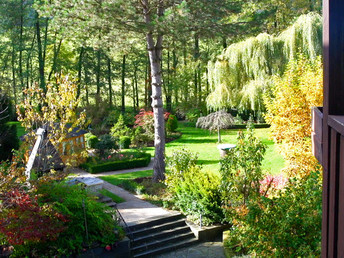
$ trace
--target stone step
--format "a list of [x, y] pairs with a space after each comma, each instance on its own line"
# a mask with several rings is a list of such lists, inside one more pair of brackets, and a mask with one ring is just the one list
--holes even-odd
[[152, 257], [156, 255], [181, 248], [186, 247], [199, 243], [199, 241], [195, 238], [190, 238], [192, 239], [187, 239], [179, 242], [173, 243], [156, 248], [144, 251], [133, 255], [133, 257]]
[[184, 217], [182, 214], [178, 213], [177, 214], [166, 216], [160, 216], [155, 218], [151, 218], [149, 221], [142, 223], [130, 226], [129, 228], [131, 232], [141, 229], [150, 227], [161, 224], [178, 220]]
[[189, 226], [185, 225], [185, 226], [178, 227], [165, 230], [161, 231], [162, 232], [157, 232], [139, 237], [136, 237], [136, 238], [132, 240], [131, 245], [133, 247], [135, 247], [144, 243], [151, 241], [159, 240], [165, 238], [174, 234], [174, 235], [178, 235], [191, 232]]
[[96, 201], [103, 203], [108, 203], [114, 201], [109, 197], [101, 195], [98, 196], [99, 199]]
[[195, 238], [194, 234], [190, 231], [185, 233], [179, 234], [175, 234], [175, 232], [174, 232], [169, 236], [159, 239], [152, 239], [148, 242], [142, 244], [131, 248], [132, 254], [136, 254], [144, 252], [144, 251], [156, 249], [167, 245], [173, 243], [178, 243], [183, 241], [183, 240]]
[[134, 231], [130, 230], [131, 234], [132, 232], [133, 239], [147, 235], [157, 232], [160, 232], [168, 229], [172, 229], [178, 227], [185, 226], [186, 224], [184, 219], [178, 219], [178, 220], [170, 222], [169, 220], [168, 222], [161, 224], [153, 224], [152, 226], [139, 229]]
[[117, 207], [117, 203], [115, 202], [106, 202], [108, 203], [103, 203], [106, 205], [112, 208], [116, 208]]

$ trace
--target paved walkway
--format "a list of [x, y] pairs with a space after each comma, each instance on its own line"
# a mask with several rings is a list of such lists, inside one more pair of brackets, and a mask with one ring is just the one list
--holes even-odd
[[[148, 221], [156, 217], [160, 217], [165, 215], [178, 213], [179, 212], [170, 211], [154, 205], [141, 199], [139, 195], [134, 195], [119, 187], [104, 181], [103, 187], [109, 191], [124, 199], [125, 202], [117, 204], [118, 209], [126, 222], [130, 226]], [[164, 254], [156, 256], [156, 258], [225, 258], [222, 241], [220, 239], [213, 242], [204, 242], [193, 246], [180, 249]], [[96, 177], [140, 171], [152, 169], [152, 161], [148, 167], [131, 169], [93, 174], [88, 173], [84, 170], [78, 169], [73, 170], [74, 176], [91, 177]]]

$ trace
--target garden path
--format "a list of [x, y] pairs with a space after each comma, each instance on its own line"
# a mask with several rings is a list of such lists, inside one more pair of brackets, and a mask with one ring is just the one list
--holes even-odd
[[[103, 187], [109, 191], [124, 199], [125, 202], [117, 204], [117, 207], [124, 219], [129, 226], [145, 222], [157, 217], [173, 214], [174, 212], [163, 209], [145, 201], [141, 200], [139, 195], [134, 195], [119, 187], [104, 181]], [[183, 258], [225, 258], [222, 240], [216, 240], [212, 242], [205, 242], [189, 247], [184, 248], [160, 255], [156, 256], [156, 258], [174, 258], [178, 257]], [[127, 173], [152, 169], [152, 161], [148, 167], [131, 169], [95, 174], [91, 174], [79, 168], [73, 170], [72, 172], [75, 176], [92, 177], [96, 177], [108, 175]]]
[[[177, 212], [170, 211], [154, 205], [141, 199], [139, 195], [134, 195], [123, 189], [119, 187], [104, 181], [103, 186], [104, 188], [125, 200], [126, 201], [116, 205], [118, 209], [125, 221], [129, 226], [142, 223], [148, 221], [153, 218], [162, 216], [171, 215]], [[91, 174], [79, 168], [75, 168], [72, 172], [74, 176], [89, 177], [97, 177], [109, 175], [128, 173], [152, 169], [152, 161], [148, 167], [138, 168], [116, 171], [106, 172], [95, 174]]]

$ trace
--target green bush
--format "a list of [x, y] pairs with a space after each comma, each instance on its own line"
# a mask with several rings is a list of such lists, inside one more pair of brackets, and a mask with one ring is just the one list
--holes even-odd
[[233, 249], [240, 247], [247, 252], [257, 255], [259, 257], [320, 257], [321, 242], [322, 198], [322, 181], [320, 172], [316, 172], [301, 178], [290, 179], [286, 188], [278, 191], [275, 197], [271, 198], [261, 197], [255, 200], [250, 200], [247, 205], [246, 214], [243, 219], [239, 220], [237, 226], [232, 228], [229, 240], [224, 244]]
[[178, 121], [175, 115], [169, 115], [169, 117], [167, 121], [166, 126], [167, 131], [171, 132], [175, 132], [175, 131], [178, 127]]
[[121, 114], [118, 119], [116, 124], [111, 128], [110, 133], [113, 137], [118, 138], [122, 136], [129, 136], [130, 132], [130, 130], [126, 125], [124, 121], [123, 115]]
[[180, 179], [174, 188], [173, 199], [174, 205], [180, 209], [185, 215], [189, 215], [193, 221], [197, 221], [202, 214], [202, 223], [205, 225], [222, 222], [224, 218], [223, 212], [221, 206], [222, 204], [219, 178], [210, 173], [204, 172], [197, 166], [195, 166], [183, 173], [182, 181]]
[[118, 147], [116, 144], [116, 142], [115, 138], [110, 135], [106, 134], [105, 135], [101, 135], [99, 138], [99, 141], [96, 143], [95, 148], [100, 151], [100, 155], [104, 155], [104, 154], [106, 150], [117, 149]]
[[85, 136], [86, 144], [87, 148], [96, 148], [97, 143], [99, 142], [98, 137], [90, 133], [89, 133], [85, 134]]
[[148, 166], [151, 160], [151, 155], [147, 153], [142, 153], [143, 157], [131, 159], [132, 160], [120, 160], [107, 162], [100, 164], [95, 164], [91, 162], [88, 162], [81, 165], [81, 167], [87, 170], [88, 172], [93, 173], [99, 173], [109, 171], [114, 171], [118, 170], [134, 168], [139, 167], [143, 167]]
[[165, 183], [167, 186], [168, 191], [171, 195], [175, 206], [179, 208], [183, 213], [190, 216], [194, 220], [198, 220], [202, 214], [203, 224], [210, 224], [220, 222], [222, 221], [224, 217], [221, 207], [221, 201], [220, 182], [218, 178], [209, 173], [203, 172], [200, 167], [196, 165], [197, 159], [197, 155], [185, 149], [181, 149], [168, 158], [168, 162], [169, 170], [166, 174], [166, 178]]
[[128, 136], [121, 136], [119, 139], [119, 145], [121, 149], [128, 149], [131, 143], [131, 138]]
[[[123, 236], [123, 231], [118, 225], [113, 216], [116, 216], [114, 210], [96, 201], [95, 197], [91, 195], [80, 185], [69, 185], [64, 182], [45, 182], [37, 186], [36, 198], [40, 206], [53, 211], [62, 219], [64, 225], [60, 225], [61, 230], [57, 238], [53, 240], [35, 242], [25, 241], [21, 246], [15, 246], [15, 251], [12, 257], [33, 257], [74, 256], [82, 251], [82, 249], [97, 245], [102, 247], [113, 244]], [[51, 227], [54, 231], [54, 225], [45, 225], [45, 227]], [[43, 229], [35, 229], [39, 232]], [[86, 230], [85, 221], [88, 225]]]
[[190, 109], [186, 114], [186, 120], [190, 122], [197, 122], [198, 119], [201, 115], [201, 110], [197, 108], [192, 108], [194, 109]]

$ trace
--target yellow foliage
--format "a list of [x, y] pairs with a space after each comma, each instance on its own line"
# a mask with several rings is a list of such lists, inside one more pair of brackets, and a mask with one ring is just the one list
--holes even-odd
[[322, 106], [323, 98], [323, 84], [322, 65], [319, 57], [314, 63], [301, 56], [300, 61], [290, 61], [288, 68], [283, 77], [275, 77], [274, 82], [273, 96], [265, 99], [265, 103], [267, 108], [266, 121], [271, 124], [271, 130], [274, 141], [279, 144], [279, 149], [286, 161], [286, 165], [285, 172], [290, 176], [294, 176], [304, 174], [314, 170], [317, 165], [317, 162], [312, 153], [311, 144], [311, 108], [315, 106]]
[[[57, 79], [56, 85], [47, 85], [47, 89], [45, 93], [37, 84], [24, 91], [25, 99], [17, 108], [18, 119], [27, 132], [26, 139], [30, 146], [33, 146], [36, 140], [35, 129], [40, 127], [44, 127], [48, 130], [47, 137], [48, 141], [54, 146], [56, 150], [62, 149], [62, 143], [66, 138], [67, 134], [71, 132], [75, 128], [85, 128], [86, 124], [86, 114], [84, 111], [80, 112], [76, 112], [80, 102], [77, 98], [77, 85], [70, 80], [67, 76]], [[76, 165], [83, 160], [84, 153], [76, 153], [68, 155], [65, 165], [69, 166]], [[46, 158], [51, 158], [52, 154], [48, 153]]]

